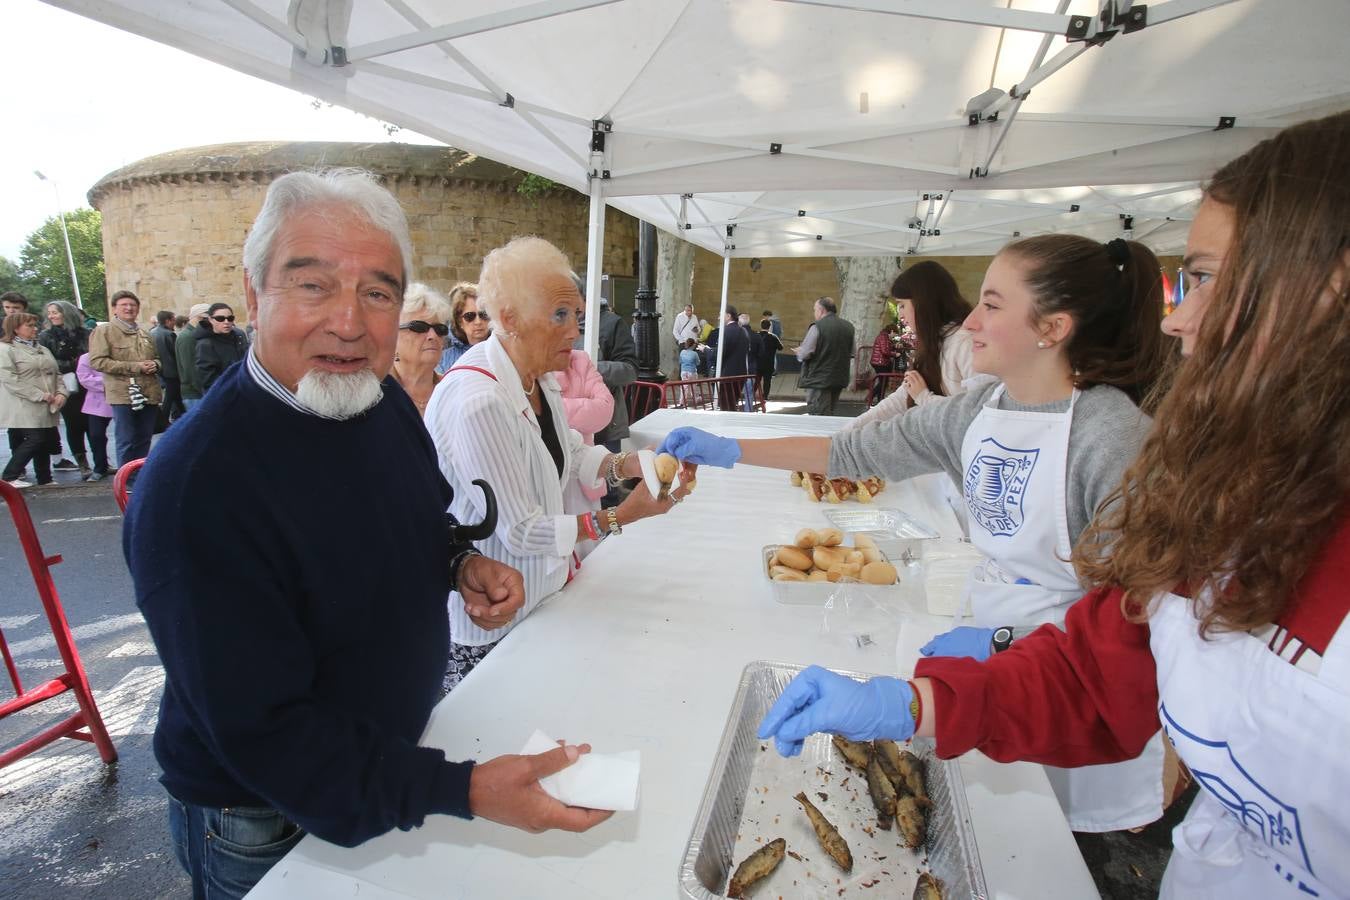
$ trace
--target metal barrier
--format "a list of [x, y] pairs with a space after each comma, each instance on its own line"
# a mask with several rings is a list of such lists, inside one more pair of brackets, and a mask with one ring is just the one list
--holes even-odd
[[882, 399], [900, 387], [907, 372], [891, 372], [889, 373], [876, 373], [872, 379], [868, 397], [868, 406], [875, 406]]
[[60, 675], [26, 691], [1, 628], [0, 648], [16, 697], [0, 705], [0, 719], [71, 691], [77, 700], [78, 712], [26, 741], [0, 754], [0, 769], [62, 737], [94, 743], [105, 764], [116, 761], [117, 753], [92, 696], [86, 676], [49, 569], [63, 560], [60, 555], [44, 556], [30, 513], [19, 491], [6, 483], [0, 481], [0, 498], [8, 505], [64, 669]]
[[[679, 381], [673, 380], [660, 384], [652, 382], [636, 382], [628, 388], [630, 421], [636, 421], [656, 408], [680, 408], [698, 410], [748, 411], [767, 413], [766, 399], [763, 393], [763, 383], [759, 376], [751, 374]], [[750, 397], [750, 410], [746, 410], [747, 390]]]
[[130, 461], [120, 467], [113, 478], [113, 495], [121, 513], [125, 514], [130, 497], [129, 480], [145, 463], [145, 458]]

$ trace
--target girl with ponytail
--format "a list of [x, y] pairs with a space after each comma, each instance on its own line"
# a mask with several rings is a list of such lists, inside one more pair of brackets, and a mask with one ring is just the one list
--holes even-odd
[[[1174, 849], [1160, 889], [1163, 900], [1251, 900], [1350, 897], [1350, 807], [1344, 802], [1350, 773], [1350, 339], [1350, 112], [1287, 128], [1221, 168], [1207, 188], [1189, 233], [1184, 270], [1193, 287], [1163, 328], [1181, 340], [1183, 361], [1139, 457], [1074, 551], [1078, 573], [1094, 589], [1072, 607], [1063, 628], [1042, 628], [988, 660], [921, 659], [910, 682], [879, 678], [863, 685], [812, 667], [786, 690], [759, 730], [791, 754], [810, 731], [835, 731], [855, 740], [935, 735], [938, 756], [948, 759], [977, 748], [996, 759], [1084, 767], [1133, 758], [1164, 732], [1201, 789], [1173, 837]], [[1129, 366], [1077, 347], [1075, 374], [1131, 381]]]
[[[993, 651], [992, 634], [1061, 622], [1084, 588], [1069, 561], [1075, 542], [1114, 490], [1145, 439], [1151, 420], [1135, 405], [1151, 389], [1163, 356], [1161, 274], [1156, 258], [1143, 245], [1070, 236], [1045, 236], [1021, 240], [1004, 247], [987, 270], [976, 307], [965, 319], [974, 370], [996, 379], [963, 393], [833, 437], [732, 441], [692, 429], [675, 429], [661, 448], [687, 461], [729, 465], [737, 462], [848, 477], [879, 475], [895, 481], [944, 470], [961, 489], [971, 542], [987, 557], [972, 571], [968, 598], [975, 625], [939, 636], [924, 651], [929, 654], [987, 657]], [[1162, 740], [1153, 739], [1138, 758], [1122, 764], [1050, 773], [1073, 830], [1099, 832], [1143, 826], [1159, 818], [1163, 809]]]

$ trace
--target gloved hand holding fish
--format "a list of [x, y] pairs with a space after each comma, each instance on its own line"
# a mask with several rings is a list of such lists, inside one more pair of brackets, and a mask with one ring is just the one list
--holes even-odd
[[781, 694], [760, 725], [758, 735], [761, 740], [773, 737], [778, 751], [786, 757], [800, 754], [806, 737], [817, 732], [831, 732], [856, 741], [886, 738], [903, 741], [913, 736], [915, 727], [911, 706], [914, 696], [910, 683], [893, 677], [876, 677], [862, 683], [814, 665], [799, 673]]

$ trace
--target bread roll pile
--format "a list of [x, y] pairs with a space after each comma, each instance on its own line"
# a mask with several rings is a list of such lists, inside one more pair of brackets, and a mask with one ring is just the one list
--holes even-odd
[[791, 472], [790, 479], [792, 486], [801, 486], [813, 502], [839, 503], [851, 499], [863, 503], [871, 503], [874, 497], [885, 489], [885, 481], [878, 477], [870, 477], [860, 480], [844, 478], [827, 479], [822, 474], [803, 472]]
[[797, 533], [793, 545], [779, 547], [769, 560], [769, 574], [774, 581], [797, 582], [836, 582], [847, 579], [875, 585], [894, 585], [898, 579], [897, 570], [882, 555], [869, 535], [857, 533], [852, 535], [852, 547], [844, 546], [845, 533], [835, 528], [817, 529], [804, 528]]

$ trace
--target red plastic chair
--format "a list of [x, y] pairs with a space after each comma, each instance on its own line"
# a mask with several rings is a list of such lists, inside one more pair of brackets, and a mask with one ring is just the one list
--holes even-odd
[[25, 690], [2, 630], [0, 630], [0, 651], [16, 694], [15, 698], [0, 705], [0, 719], [70, 691], [74, 693], [79, 709], [75, 714], [26, 741], [0, 754], [0, 769], [62, 737], [94, 742], [105, 764], [116, 761], [117, 753], [96, 705], [49, 569], [63, 560], [60, 555], [44, 556], [30, 513], [19, 491], [0, 481], [0, 496], [8, 506], [22, 545], [64, 668], [60, 675], [38, 686]]
[[145, 462], [145, 458], [129, 461], [119, 468], [114, 477], [113, 484], [113, 496], [119, 507], [120, 512], [125, 513], [130, 497], [127, 485], [130, 477], [142, 467]]

